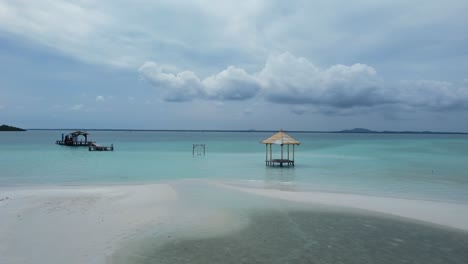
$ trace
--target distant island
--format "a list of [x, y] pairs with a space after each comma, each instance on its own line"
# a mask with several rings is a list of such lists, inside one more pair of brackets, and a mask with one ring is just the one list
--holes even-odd
[[443, 132], [423, 131], [375, 131], [364, 128], [355, 128], [353, 129], [345, 130], [330, 132], [333, 133], [367, 133], [392, 134], [468, 134], [468, 133], [462, 132]]
[[345, 130], [337, 131], [334, 133], [378, 133], [380, 132], [369, 130], [370, 129], [360, 128], [353, 128], [355, 129]]
[[20, 128], [7, 125], [4, 124], [0, 126], [0, 131], [27, 131], [24, 129]]

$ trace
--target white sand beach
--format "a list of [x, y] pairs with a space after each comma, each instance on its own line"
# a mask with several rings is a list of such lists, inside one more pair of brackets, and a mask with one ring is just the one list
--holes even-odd
[[170, 204], [177, 199], [177, 195], [169, 185], [164, 184], [148, 185], [97, 187], [44, 187], [22, 188], [0, 188], [0, 220], [0, 263], [106, 263], [106, 259], [113, 251], [117, 243], [129, 237], [147, 224], [170, 221]]
[[[175, 204], [180, 196], [170, 184], [148, 184], [150, 185], [84, 186], [26, 187], [0, 187], [0, 263], [107, 263], [109, 258], [119, 245], [147, 227], [174, 221], [178, 214]], [[468, 230], [468, 205], [460, 204], [381, 197], [374, 197], [348, 194], [313, 192], [297, 192], [255, 188], [247, 188], [224, 184], [215, 184], [220, 187], [270, 198], [287, 200], [310, 204], [355, 208], [395, 215], [461, 229]], [[215, 217], [221, 224], [238, 221], [219, 214]]]

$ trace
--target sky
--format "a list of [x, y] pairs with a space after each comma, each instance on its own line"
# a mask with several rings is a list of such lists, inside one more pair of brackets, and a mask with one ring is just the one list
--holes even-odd
[[425, 1], [374, 1], [244, 0], [177, 0], [133, 0], [62, 0], [0, 0], [0, 123], [27, 128], [184, 129], [209, 129], [308, 130], [319, 131], [347, 129], [361, 127], [375, 130], [452, 131], [468, 132], [468, 4], [467, 0]]

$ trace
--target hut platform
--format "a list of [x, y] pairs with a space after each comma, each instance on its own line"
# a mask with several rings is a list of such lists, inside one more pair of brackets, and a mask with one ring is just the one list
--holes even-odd
[[92, 141], [68, 141], [58, 140], [57, 139], [56, 144], [60, 145], [69, 146], [91, 146], [89, 145], [96, 143]]
[[113, 151], [114, 149], [113, 144], [110, 145], [112, 146], [104, 146], [93, 143], [94, 144], [89, 145], [88, 150], [91, 151]]
[[266, 166], [275, 166], [275, 164], [277, 164], [281, 167], [286, 166], [294, 166], [294, 160], [284, 159], [272, 159], [270, 160], [266, 160]]

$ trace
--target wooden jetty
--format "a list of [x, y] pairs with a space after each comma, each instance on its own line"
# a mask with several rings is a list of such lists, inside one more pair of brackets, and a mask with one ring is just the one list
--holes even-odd
[[113, 144], [110, 145], [112, 146], [104, 146], [93, 143], [89, 145], [88, 150], [91, 151], [113, 151], [114, 149]]
[[[261, 143], [266, 145], [266, 158], [265, 160], [266, 166], [275, 166], [277, 163], [281, 168], [283, 165], [290, 166], [295, 166], [294, 155], [295, 149], [295, 145], [300, 145], [300, 142], [296, 140], [284, 132], [285, 131], [280, 130], [279, 132], [268, 138], [262, 141]], [[279, 159], [274, 159], [272, 153], [272, 146], [273, 144], [281, 146], [281, 155]], [[292, 159], [290, 159], [290, 145], [292, 145]], [[286, 157], [284, 154], [284, 145], [287, 149]]]
[[114, 147], [112, 143], [111, 146], [104, 146], [96, 144], [97, 143], [93, 141], [89, 141], [88, 138], [89, 133], [84, 131], [76, 131], [66, 135], [62, 134], [62, 139], [56, 141], [56, 144], [60, 145], [77, 147], [80, 146], [88, 147], [89, 152], [90, 151], [114, 151]]
[[[96, 142], [91, 141], [88, 141], [88, 135], [90, 134], [84, 131], [75, 131], [65, 136], [62, 133], [62, 139], [56, 141], [56, 144], [60, 145], [69, 146], [88, 146]], [[80, 138], [81, 135], [81, 140]]]

